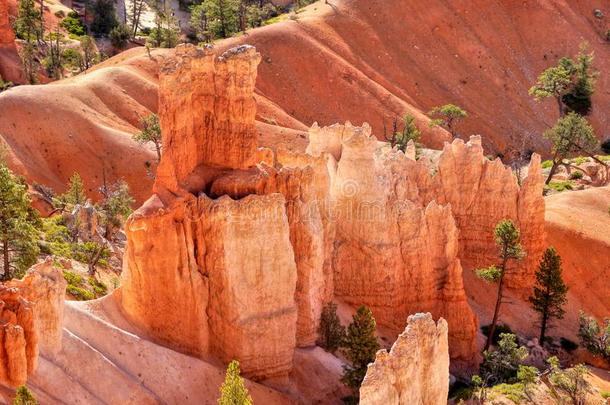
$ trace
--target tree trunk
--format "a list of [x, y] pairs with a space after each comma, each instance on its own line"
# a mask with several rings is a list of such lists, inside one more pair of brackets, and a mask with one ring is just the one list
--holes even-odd
[[554, 160], [551, 169], [547, 178], [545, 182], [545, 185], [547, 185], [551, 182], [552, 178], [560, 164], [560, 163]]
[[506, 257], [502, 263], [501, 271], [502, 273], [499, 281], [498, 288], [497, 298], [494, 311], [494, 314], [484, 349], [484, 350], [488, 350], [492, 342], [496, 327], [503, 296], [503, 283], [505, 275], [505, 272], [507, 261]]
[[562, 97], [561, 96], [557, 96], [559, 97], [556, 97], [556, 102], [557, 100], [559, 113], [560, 118], [564, 116], [565, 114], [564, 105], [562, 101]]
[[540, 334], [539, 341], [540, 346], [543, 346], [545, 336], [546, 328], [547, 328], [548, 314], [547, 315], [548, 310], [545, 310], [542, 317], [541, 326], [541, 330]]

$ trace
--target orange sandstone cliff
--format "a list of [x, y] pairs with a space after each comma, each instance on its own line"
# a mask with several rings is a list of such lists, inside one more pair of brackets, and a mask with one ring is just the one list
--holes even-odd
[[[126, 227], [128, 240], [120, 305], [130, 321], [156, 340], [171, 347], [206, 359], [239, 360], [245, 375], [257, 380], [289, 376], [296, 347], [314, 346], [322, 306], [335, 297], [353, 306], [369, 305], [380, 325], [398, 335], [410, 314], [423, 311], [446, 319], [449, 326], [448, 340], [451, 356], [457, 366], [472, 364], [476, 356], [477, 319], [468, 304], [462, 276], [464, 262], [468, 271], [479, 264], [469, 250], [474, 249], [492, 263], [497, 255], [492, 229], [501, 218], [513, 218], [522, 228], [525, 248], [536, 261], [544, 241], [542, 183], [535, 156], [531, 172], [520, 188], [514, 175], [498, 161], [485, 159], [479, 137], [446, 145], [438, 160], [424, 156], [415, 162], [413, 147], [407, 155], [375, 140], [368, 125], [356, 128], [350, 124], [311, 128], [307, 153], [258, 149], [253, 125], [256, 113], [253, 92], [259, 55], [252, 47], [242, 46], [218, 56], [210, 50], [181, 45], [161, 70], [160, 113], [165, 148], [152, 196], [129, 220]], [[518, 289], [532, 279], [524, 265], [512, 274], [510, 285]], [[483, 243], [474, 241], [481, 233]]]
[[6, 81], [21, 82], [23, 78], [23, 75], [21, 71], [21, 64], [15, 43], [15, 37], [9, 18], [9, 7], [8, 0], [0, 0], [0, 77]]

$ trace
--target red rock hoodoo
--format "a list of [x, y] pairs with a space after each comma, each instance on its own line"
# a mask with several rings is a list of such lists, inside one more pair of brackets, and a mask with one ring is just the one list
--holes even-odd
[[[471, 364], [476, 355], [477, 320], [467, 301], [462, 278], [462, 262], [468, 270], [480, 264], [471, 250], [493, 262], [496, 256], [492, 230], [498, 221], [507, 217], [519, 222], [526, 250], [536, 261], [544, 239], [542, 180], [536, 171], [540, 158], [534, 156], [532, 175], [519, 187], [513, 173], [499, 162], [485, 159], [479, 137], [446, 145], [438, 160], [425, 157], [415, 161], [413, 150], [406, 155], [374, 139], [369, 126], [355, 127], [350, 124], [311, 128], [307, 153], [279, 151], [275, 154], [257, 148], [253, 127], [256, 114], [253, 93], [259, 54], [251, 47], [239, 47], [218, 57], [210, 51], [187, 46], [179, 47], [161, 74], [160, 118], [164, 134], [164, 151], [153, 195], [127, 222], [128, 241], [121, 298], [122, 306], [129, 319], [163, 344], [198, 356], [240, 361], [244, 374], [255, 379], [287, 376], [292, 367], [294, 348], [315, 345], [321, 307], [335, 297], [353, 306], [368, 305], [381, 325], [399, 334], [410, 314], [423, 311], [447, 319], [450, 355], [456, 364]], [[511, 286], [522, 287], [532, 277], [522, 266], [511, 277]], [[484, 239], [476, 243], [474, 234]]]
[[379, 404], [390, 405], [408, 404], [417, 405], [439, 405], [446, 404], [449, 388], [449, 360], [447, 330], [447, 323], [441, 318], [436, 324], [431, 315], [419, 313], [409, 316], [406, 329], [398, 336], [389, 353], [385, 350], [380, 350], [376, 355], [375, 362], [369, 365], [363, 382], [360, 389], [360, 405], [375, 405]]
[[51, 356], [61, 350], [62, 324], [66, 282], [61, 271], [54, 267], [51, 262], [47, 261], [39, 264], [30, 269], [22, 280], [12, 280], [0, 286], [0, 381], [10, 386], [17, 386], [25, 384], [28, 376], [36, 370], [38, 361], [39, 349], [44, 353]]

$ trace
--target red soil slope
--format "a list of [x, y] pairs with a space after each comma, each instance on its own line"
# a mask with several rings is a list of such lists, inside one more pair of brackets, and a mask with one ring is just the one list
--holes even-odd
[[[560, 57], [577, 53], [581, 42], [588, 41], [596, 55], [596, 65], [602, 73], [610, 68], [609, 44], [602, 35], [610, 28], [610, 4], [604, 0], [470, 1], [432, 0], [428, 1], [412, 0], [330, 0], [331, 6], [317, 2], [295, 20], [253, 31], [247, 36], [230, 41], [252, 43], [263, 55], [258, 90], [308, 126], [317, 120], [325, 125], [348, 119], [358, 123], [366, 121], [372, 124], [375, 133], [382, 133], [383, 117], [388, 122], [396, 114], [430, 110], [433, 106], [452, 102], [462, 106], [471, 114], [461, 129], [463, 134], [480, 133], [487, 145], [501, 152], [508, 144], [519, 145], [522, 137], [530, 134], [536, 137], [534, 145], [539, 148], [544, 146], [539, 134], [558, 117], [554, 102], [536, 103], [527, 93], [540, 71], [556, 62]], [[609, 135], [610, 75], [602, 74], [599, 79], [592, 120], [601, 135]], [[597, 19], [592, 15], [595, 8], [603, 11], [604, 19]]]
[[[240, 43], [253, 43], [263, 55], [257, 86], [261, 140], [263, 144], [275, 147], [303, 148], [306, 141], [301, 132], [315, 121], [325, 124], [350, 120], [355, 123], [370, 122], [378, 136], [382, 136], [384, 120], [388, 127], [394, 117], [408, 111], [417, 116], [426, 144], [439, 148], [448, 135], [445, 131], [429, 129], [423, 111], [447, 102], [458, 103], [470, 112], [470, 117], [459, 130], [462, 134], [481, 133], [488, 148], [503, 152], [508, 144], [520, 145], [522, 136], [533, 135], [536, 149], [544, 148], [544, 143], [538, 134], [555, 120], [557, 114], [553, 102], [537, 103], [526, 93], [539, 72], [562, 56], [576, 53], [580, 42], [587, 40], [596, 54], [596, 66], [608, 72], [610, 57], [607, 44], [600, 35], [608, 28], [610, 5], [602, 0], [472, 1], [458, 4], [448, 0], [397, 0], [390, 5], [380, 0], [331, 0], [329, 5], [317, 2], [298, 14], [296, 19], [250, 31], [247, 35], [221, 42], [218, 47], [224, 48]], [[165, 51], [156, 51], [153, 59], [148, 58], [142, 49], [134, 49], [112, 58], [85, 75], [49, 86], [13, 89], [0, 95], [0, 133], [13, 151], [13, 166], [29, 178], [60, 189], [72, 172], [80, 171], [93, 188], [100, 184], [104, 173], [107, 179], [126, 177], [141, 202], [151, 188], [143, 164], [154, 157], [149, 150], [132, 142], [129, 137], [137, 128], [138, 116], [156, 110], [156, 67]], [[609, 75], [600, 75], [592, 120], [601, 135], [609, 132], [607, 111], [610, 106]], [[592, 16], [596, 7], [606, 15], [600, 20]]]
[[610, 255], [610, 187], [603, 187], [574, 192], [566, 192], [551, 196], [546, 198], [546, 217], [547, 237], [550, 245], [555, 246], [562, 258], [566, 282], [571, 288], [569, 305], [578, 308], [586, 308], [588, 312], [600, 318], [610, 316]]

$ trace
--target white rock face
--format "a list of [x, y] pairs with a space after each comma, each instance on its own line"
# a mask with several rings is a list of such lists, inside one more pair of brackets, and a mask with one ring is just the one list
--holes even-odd
[[360, 405], [439, 405], [447, 403], [449, 384], [449, 361], [447, 323], [442, 317], [436, 324], [429, 313], [424, 314], [418, 313], [409, 317], [406, 329], [397, 339], [389, 353], [385, 350], [381, 350], [377, 353], [375, 362], [369, 365], [365, 378], [360, 389]]

